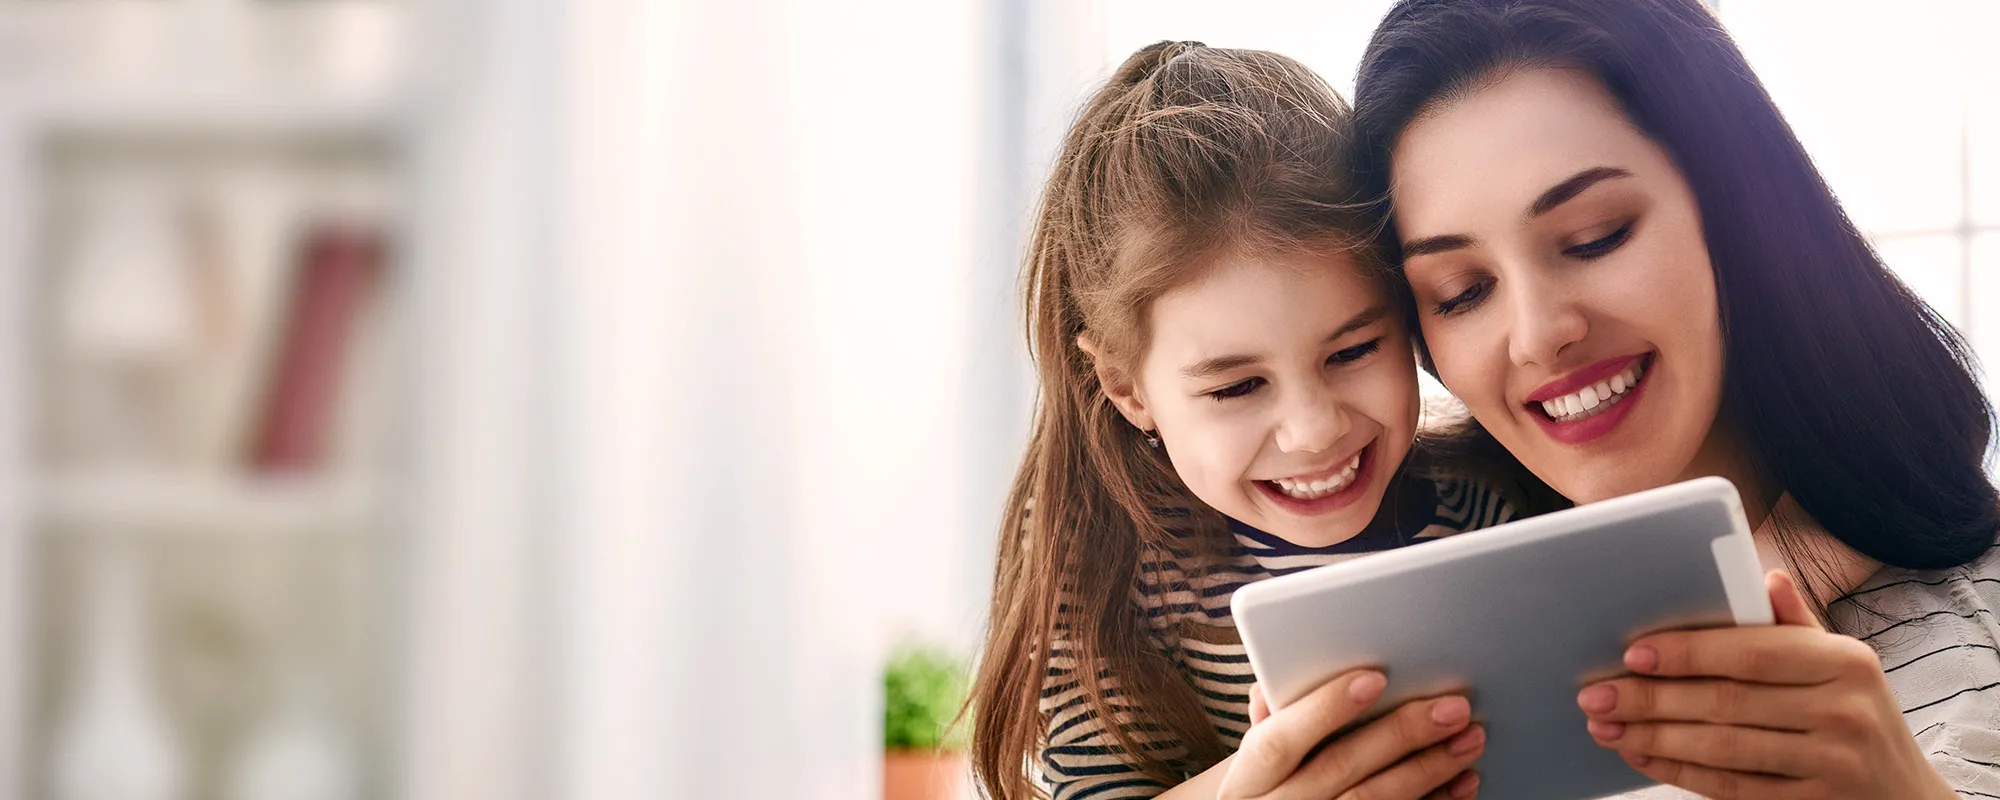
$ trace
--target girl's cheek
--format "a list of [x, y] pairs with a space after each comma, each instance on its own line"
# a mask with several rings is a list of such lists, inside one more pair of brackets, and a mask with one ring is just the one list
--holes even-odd
[[1413, 431], [1419, 412], [1419, 393], [1412, 358], [1405, 358], [1409, 353], [1393, 354], [1384, 352], [1385, 357], [1373, 368], [1367, 389], [1369, 397], [1359, 399], [1358, 406], [1370, 409], [1370, 414], [1379, 424], [1389, 427], [1401, 427]]

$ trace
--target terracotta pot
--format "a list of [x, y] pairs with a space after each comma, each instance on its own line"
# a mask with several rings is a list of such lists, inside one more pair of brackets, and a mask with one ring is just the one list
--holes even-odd
[[884, 756], [884, 800], [971, 800], [969, 758], [966, 753], [935, 751], [889, 751]]

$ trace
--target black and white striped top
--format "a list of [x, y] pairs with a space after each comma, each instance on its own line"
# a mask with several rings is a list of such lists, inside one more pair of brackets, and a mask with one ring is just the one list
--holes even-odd
[[[1147, 613], [1154, 644], [1179, 667], [1200, 698], [1211, 722], [1228, 748], [1237, 748], [1249, 725], [1247, 691], [1254, 678], [1230, 614], [1230, 600], [1237, 588], [1264, 578], [1296, 572], [1466, 530], [1497, 525], [1512, 518], [1513, 508], [1487, 487], [1463, 481], [1408, 478], [1399, 491], [1383, 500], [1428, 506], [1399, 516], [1402, 521], [1392, 530], [1372, 531], [1327, 548], [1306, 548], [1232, 521], [1235, 543], [1224, 562], [1201, 576], [1187, 574], [1171, 563], [1142, 564], [1143, 586], [1135, 588], [1140, 605]], [[1049, 725], [1038, 766], [1054, 800], [1117, 800], [1156, 797], [1168, 788], [1141, 774], [1125, 760], [1101, 722], [1086, 712], [1084, 692], [1075, 675], [1076, 663], [1059, 639], [1051, 658], [1040, 705]], [[1116, 696], [1116, 676], [1109, 676], [1106, 693]]]

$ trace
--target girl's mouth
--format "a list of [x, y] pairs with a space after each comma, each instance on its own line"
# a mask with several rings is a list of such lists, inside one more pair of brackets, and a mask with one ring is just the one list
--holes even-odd
[[1373, 463], [1374, 443], [1372, 442], [1349, 459], [1330, 469], [1315, 473], [1275, 479], [1253, 481], [1259, 490], [1282, 506], [1297, 513], [1308, 514], [1324, 513], [1344, 507], [1365, 493], [1369, 484]]

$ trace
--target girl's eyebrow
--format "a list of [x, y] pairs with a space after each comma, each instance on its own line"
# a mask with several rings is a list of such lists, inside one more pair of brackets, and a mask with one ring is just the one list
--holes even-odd
[[[1203, 359], [1180, 370], [1184, 377], [1195, 380], [1209, 379], [1223, 373], [1260, 362], [1264, 357], [1259, 354], [1231, 354]], [[1328, 335], [1322, 342], [1330, 343], [1382, 319], [1389, 314], [1387, 305], [1376, 305], [1359, 312]]]

